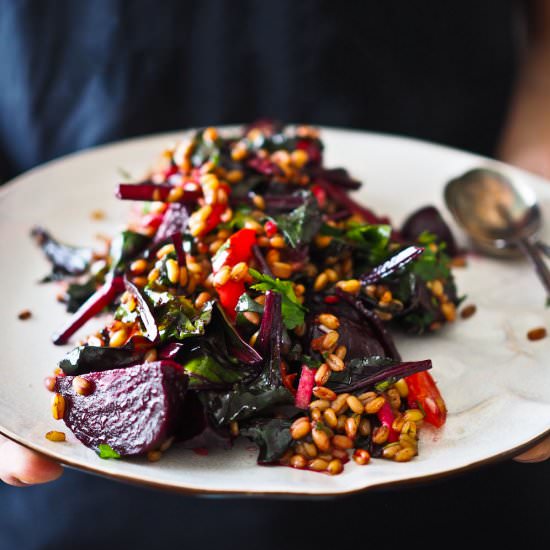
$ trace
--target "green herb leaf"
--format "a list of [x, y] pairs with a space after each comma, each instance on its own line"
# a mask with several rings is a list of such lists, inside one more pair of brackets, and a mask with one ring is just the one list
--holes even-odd
[[144, 294], [154, 309], [155, 318], [158, 326], [160, 339], [164, 342], [170, 339], [178, 341], [193, 336], [203, 335], [212, 317], [213, 301], [208, 301], [198, 313], [194, 307], [190, 300], [182, 296], [176, 296], [166, 291], [160, 291], [149, 285], [144, 288]]
[[345, 235], [348, 240], [358, 244], [363, 248], [368, 249], [369, 257], [369, 261], [374, 264], [381, 262], [387, 256], [391, 233], [391, 226], [387, 225], [374, 225], [353, 223], [349, 223]]
[[314, 359], [308, 355], [302, 355], [300, 359], [302, 364], [306, 365], [307, 366], [311, 369], [316, 369], [320, 367], [322, 363], [319, 361]]
[[451, 276], [450, 263], [450, 257], [444, 251], [445, 247], [444, 243], [438, 246], [435, 242], [436, 236], [424, 231], [418, 238], [418, 242], [424, 246], [424, 252], [415, 262], [411, 264], [410, 271], [426, 282], [436, 279], [447, 279]]
[[99, 444], [98, 449], [97, 451], [100, 458], [105, 459], [120, 459], [121, 455], [114, 450], [107, 444]]
[[347, 228], [337, 228], [324, 224], [320, 231], [322, 235], [330, 236], [337, 241], [353, 247], [362, 252], [367, 265], [373, 266], [379, 264], [387, 257], [391, 234], [391, 226], [384, 224], [377, 225], [373, 224], [362, 224], [355, 222], [348, 222]]
[[120, 272], [124, 270], [128, 262], [133, 261], [138, 254], [143, 251], [150, 241], [150, 238], [142, 234], [131, 231], [124, 231], [112, 240], [110, 249], [111, 267], [111, 272]]
[[241, 372], [222, 366], [212, 356], [204, 354], [194, 358], [183, 365], [184, 369], [189, 376], [189, 385], [190, 389], [198, 389], [205, 384], [218, 384], [222, 385], [233, 384], [240, 380], [249, 373], [244, 370]]
[[233, 215], [230, 221], [219, 225], [220, 229], [241, 229], [245, 227], [246, 220], [247, 221], [254, 218], [251, 217], [252, 208], [246, 205], [240, 205], [235, 208]]
[[287, 329], [291, 330], [304, 323], [306, 308], [299, 303], [293, 289], [293, 285], [291, 281], [282, 281], [278, 278], [273, 278], [268, 275], [262, 274], [253, 269], [249, 269], [249, 273], [259, 282], [251, 286], [252, 289], [264, 292], [271, 290], [278, 292], [282, 295], [282, 310], [283, 322]]
[[247, 425], [240, 427], [240, 434], [253, 440], [259, 447], [258, 463], [262, 464], [269, 464], [281, 458], [288, 449], [293, 440], [290, 434], [290, 429], [291, 421], [286, 419], [273, 418], [269, 419], [254, 419]]
[[294, 248], [309, 243], [318, 232], [322, 224], [321, 213], [316, 199], [311, 192], [303, 192], [304, 202], [301, 206], [289, 213], [278, 216], [274, 219], [279, 229], [283, 234], [290, 246]]
[[262, 314], [264, 310], [263, 306], [255, 301], [248, 293], [244, 292], [240, 297], [234, 310], [239, 313], [246, 312], [254, 312]]

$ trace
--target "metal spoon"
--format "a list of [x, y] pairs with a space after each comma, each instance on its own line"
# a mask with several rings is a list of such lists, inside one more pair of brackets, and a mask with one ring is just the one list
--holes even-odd
[[534, 192], [528, 187], [518, 183], [514, 184], [502, 174], [494, 170], [485, 168], [478, 168], [467, 172], [461, 176], [452, 180], [446, 185], [444, 195], [447, 206], [457, 222], [468, 234], [474, 244], [485, 253], [502, 257], [514, 257], [523, 254], [531, 260], [550, 299], [550, 272], [540, 254], [550, 252], [550, 247], [535, 239], [542, 227], [542, 216]]

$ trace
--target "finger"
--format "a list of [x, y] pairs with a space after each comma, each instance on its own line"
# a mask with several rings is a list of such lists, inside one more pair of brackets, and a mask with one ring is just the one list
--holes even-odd
[[0, 435], [0, 478], [6, 483], [16, 486], [25, 486], [49, 482], [58, 478], [63, 474], [63, 469], [61, 465], [5, 438]]
[[532, 463], [541, 462], [546, 460], [550, 458], [550, 437], [548, 437], [534, 447], [523, 453], [515, 457], [514, 460], [518, 462], [525, 463]]

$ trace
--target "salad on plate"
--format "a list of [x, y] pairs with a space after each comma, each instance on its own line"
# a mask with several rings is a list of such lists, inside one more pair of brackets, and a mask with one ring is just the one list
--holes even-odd
[[[431, 360], [411, 361], [401, 357], [391, 334], [398, 330], [416, 334], [437, 331], [455, 319], [459, 299], [450, 267], [457, 250], [451, 232], [436, 209], [429, 206], [414, 212], [400, 228], [352, 198], [361, 184], [344, 169], [323, 166], [323, 144], [315, 127], [285, 127], [272, 121], [261, 121], [230, 135], [208, 127], [165, 149], [143, 182], [118, 184], [115, 196], [134, 203], [125, 231], [109, 239], [104, 251], [63, 244], [40, 226], [31, 233], [53, 266], [46, 280], [60, 284], [59, 296], [73, 316], [53, 334], [54, 344], [66, 344], [90, 319], [108, 312], [104, 326], [76, 344], [61, 360], [45, 384], [52, 393], [52, 416], [63, 421], [77, 439], [106, 459], [145, 454], [150, 461], [159, 460], [172, 444], [204, 453], [213, 448], [230, 448], [237, 438], [250, 438], [259, 448], [258, 461], [338, 475], [350, 459], [363, 466], [376, 457], [405, 463], [418, 455], [419, 432], [426, 423], [439, 428], [446, 422], [446, 406], [430, 372]], [[49, 440], [64, 440], [63, 432], [48, 432]]]

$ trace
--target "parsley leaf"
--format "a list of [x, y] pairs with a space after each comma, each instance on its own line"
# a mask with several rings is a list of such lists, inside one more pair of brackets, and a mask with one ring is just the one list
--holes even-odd
[[249, 269], [249, 273], [259, 282], [251, 286], [252, 289], [264, 292], [271, 290], [278, 292], [282, 295], [282, 310], [283, 322], [287, 329], [291, 330], [303, 324], [304, 322], [306, 308], [299, 303], [293, 289], [293, 285], [291, 281], [283, 281], [278, 278], [274, 278], [259, 272], [253, 269]]

